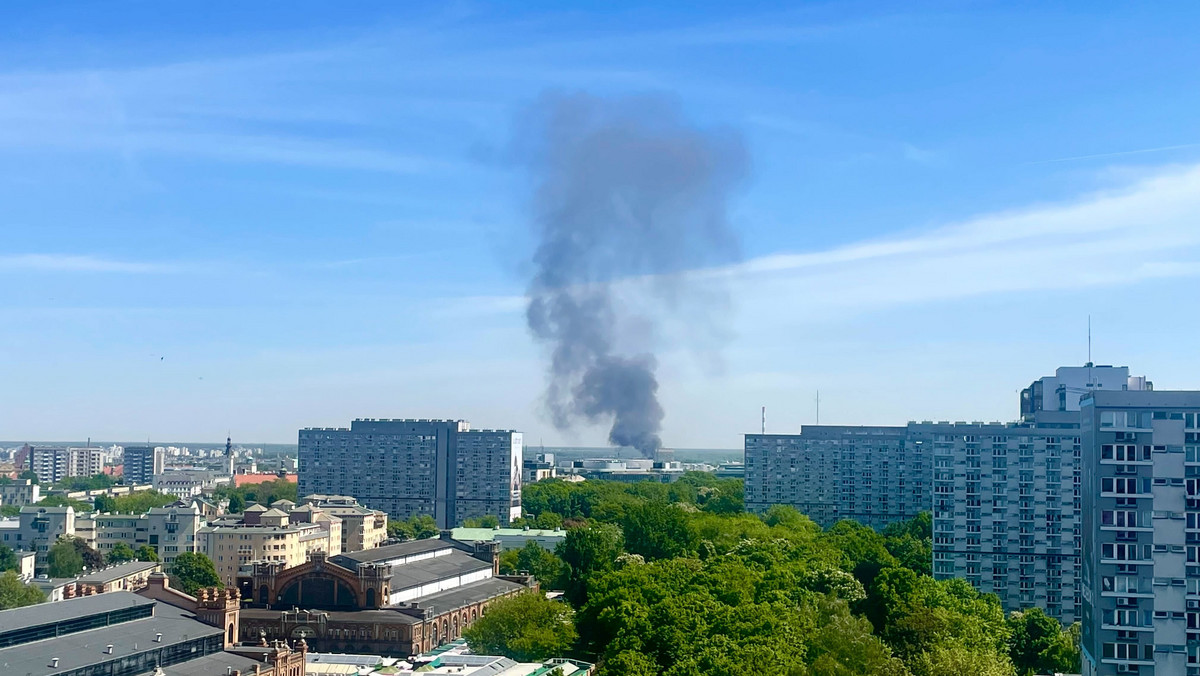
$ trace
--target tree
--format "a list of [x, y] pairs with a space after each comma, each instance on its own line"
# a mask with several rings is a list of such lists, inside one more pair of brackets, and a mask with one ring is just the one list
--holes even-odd
[[129, 545], [124, 542], [117, 542], [108, 553], [106, 558], [108, 563], [113, 564], [123, 563], [135, 560], [136, 556], [135, 552]]
[[626, 548], [631, 553], [640, 554], [648, 560], [671, 558], [687, 555], [696, 550], [697, 538], [687, 513], [678, 507], [663, 503], [648, 502], [628, 509], [622, 523]]
[[618, 557], [624, 553], [624, 540], [620, 528], [611, 524], [596, 524], [569, 530], [565, 538], [556, 549], [557, 554], [564, 564], [563, 587], [567, 599], [577, 608], [587, 601], [587, 590], [588, 578], [613, 568]]
[[12, 505], [0, 505], [0, 516], [9, 517], [19, 517], [20, 513], [20, 506]]
[[17, 571], [19, 564], [17, 557], [12, 549], [6, 545], [0, 544], [0, 571]]
[[514, 553], [508, 559], [514, 572], [526, 572], [533, 576], [540, 584], [545, 589], [553, 588], [559, 584], [563, 565], [560, 559], [553, 553], [540, 546], [531, 539], [525, 546], [518, 550], [510, 550], [502, 553], [502, 565], [504, 565], [504, 554]]
[[30, 480], [33, 485], [38, 485], [39, 481], [38, 477], [35, 471], [31, 470], [25, 470], [19, 474], [18, 479], [21, 480]]
[[151, 547], [147, 545], [142, 545], [135, 551], [135, 556], [136, 560], [146, 562], [158, 562], [159, 558], [157, 552]]
[[414, 539], [422, 539], [439, 536], [440, 530], [432, 515], [425, 514], [415, 515], [409, 519], [409, 524], [412, 529]]
[[85, 567], [92, 570], [98, 569], [103, 567], [105, 563], [105, 558], [102, 554], [88, 545], [84, 540], [71, 536], [68, 540], [82, 559]]
[[235, 493], [230, 495], [227, 510], [228, 513], [235, 514], [241, 513], [245, 510], [246, 504], [244, 497], [240, 493]]
[[1007, 623], [1012, 634], [1009, 643], [1009, 654], [1018, 674], [1025, 676], [1032, 674], [1079, 671], [1080, 654], [1071, 633], [1064, 630], [1058, 621], [1047, 615], [1039, 608], [1010, 613]]
[[111, 513], [116, 511], [116, 503], [115, 498], [109, 495], [99, 495], [94, 500], [94, 507], [96, 512], [107, 512]]
[[212, 562], [208, 557], [201, 553], [185, 552], [177, 556], [172, 567], [172, 581], [185, 593], [193, 595], [202, 588], [222, 586], [222, 582]]
[[80, 574], [84, 567], [84, 560], [72, 542], [73, 538], [63, 538], [51, 546], [47, 554], [48, 575], [52, 578], [72, 578]]
[[132, 514], [142, 514], [153, 508], [163, 507], [177, 501], [174, 496], [154, 490], [146, 490], [132, 493], [114, 498], [113, 512]]
[[72, 507], [76, 513], [83, 512], [91, 512], [93, 509], [93, 504], [86, 502], [68, 498], [63, 495], [52, 495], [41, 499], [38, 503], [38, 506], [49, 507]]
[[486, 613], [462, 632], [473, 653], [487, 655], [503, 655], [520, 662], [532, 662], [563, 655], [573, 644], [577, 637], [570, 607], [562, 603], [548, 600], [542, 594], [525, 592], [512, 597], [494, 602], [489, 606]]
[[45, 594], [35, 586], [22, 583], [17, 574], [12, 571], [5, 571], [0, 577], [0, 610], [4, 610], [14, 608], [37, 604], [45, 601]]

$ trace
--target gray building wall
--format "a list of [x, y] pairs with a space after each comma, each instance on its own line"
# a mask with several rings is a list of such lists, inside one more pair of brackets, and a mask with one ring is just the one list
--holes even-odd
[[930, 508], [930, 458], [921, 446], [908, 443], [906, 427], [804, 426], [798, 435], [749, 434], [745, 436], [745, 500], [748, 511], [763, 512], [777, 504], [793, 506], [825, 528], [845, 518], [878, 528], [892, 522], [907, 519]]
[[510, 431], [471, 431], [467, 422], [443, 420], [354, 420], [350, 428], [308, 428], [299, 431], [299, 489], [301, 496], [315, 493], [353, 496], [363, 505], [386, 512], [391, 518], [402, 520], [421, 513], [433, 516], [442, 529], [459, 525], [463, 519], [493, 514], [504, 524], [519, 515], [521, 434]]
[[1160, 675], [1200, 674], [1200, 567], [1197, 550], [1200, 545], [1200, 402], [1200, 392], [1097, 391], [1082, 400], [1082, 432], [1084, 452], [1083, 495], [1083, 591], [1082, 626], [1083, 674], [1092, 676], [1125, 673]]
[[124, 482], [128, 484], [153, 484], [155, 475], [163, 473], [164, 469], [165, 451], [151, 446], [129, 446], [124, 448], [123, 465], [123, 474]]
[[999, 423], [909, 424], [909, 440], [923, 445], [931, 454], [933, 465], [933, 572], [936, 579], [964, 578], [981, 591], [997, 594], [1006, 610], [1040, 607], [1065, 623], [1076, 621], [1080, 596], [1079, 574], [1081, 534], [1079, 515], [1081, 504], [1079, 459], [1081, 446], [1078, 429], [1047, 428]]

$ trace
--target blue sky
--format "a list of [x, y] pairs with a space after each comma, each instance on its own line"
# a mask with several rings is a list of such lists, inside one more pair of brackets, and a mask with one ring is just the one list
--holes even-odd
[[[672, 95], [697, 126], [729, 125], [743, 133], [753, 162], [750, 179], [732, 203], [744, 261], [719, 271], [734, 299], [720, 350], [667, 340], [659, 361], [667, 446], [736, 448], [766, 405], [769, 430], [787, 432], [814, 421], [814, 393], [821, 390], [821, 422], [887, 424], [913, 419], [990, 420], [1016, 416], [1016, 390], [1059, 365], [1085, 362], [1087, 316], [1093, 316], [1096, 361], [1129, 365], [1164, 388], [1200, 388], [1195, 301], [1200, 292], [1200, 6], [1190, 3], [812, 3], [785, 12], [765, 3], [679, 3], [650, 9], [616, 3], [430, 4], [392, 3], [126, 3], [0, 5], [0, 439], [220, 439], [289, 442], [301, 426], [345, 425], [353, 417], [462, 417], [477, 426], [521, 428], [530, 444], [602, 443], [605, 428], [557, 433], [540, 411], [543, 354], [523, 326], [521, 295], [530, 270], [526, 178], [502, 157], [518, 111], [547, 89], [615, 96], [648, 93]], [[687, 336], [684, 323], [665, 334]]]

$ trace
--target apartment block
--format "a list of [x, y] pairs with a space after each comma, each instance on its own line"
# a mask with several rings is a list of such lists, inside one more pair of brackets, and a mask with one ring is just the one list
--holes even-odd
[[[35, 566], [40, 572], [46, 565], [46, 555], [50, 547], [63, 535], [75, 535], [75, 513], [73, 507], [44, 507], [31, 505], [20, 508], [19, 523], [15, 533], [5, 532], [6, 544], [15, 549], [35, 552]], [[10, 544], [7, 540], [9, 535], [15, 536]]]
[[277, 508], [266, 508], [260, 505], [251, 505], [240, 518], [217, 519], [200, 528], [197, 535], [200, 550], [212, 560], [221, 579], [228, 584], [233, 584], [242, 566], [255, 562], [279, 562], [290, 568], [305, 562], [312, 553], [321, 552], [330, 557], [341, 553], [341, 520], [325, 513], [311, 523], [291, 523], [287, 512]]
[[0, 505], [24, 506], [36, 503], [41, 499], [40, 486], [36, 484], [30, 479], [11, 479], [4, 483], [0, 483]]
[[523, 436], [511, 430], [472, 430], [466, 421], [436, 420], [365, 420], [354, 420], [350, 428], [308, 428], [299, 431], [299, 494], [327, 494], [352, 496], [368, 508], [381, 510], [399, 520], [422, 514], [433, 516], [441, 528], [453, 527], [467, 518], [495, 515], [503, 524], [519, 517]]
[[155, 476], [163, 473], [165, 465], [165, 449], [151, 446], [128, 446], [124, 448], [123, 465], [123, 475], [125, 483], [134, 484], [153, 484]]
[[30, 467], [37, 475], [39, 482], [46, 484], [54, 483], [68, 477], [81, 476], [90, 476], [101, 473], [104, 466], [102, 448], [73, 448], [33, 447], [30, 453]]
[[290, 510], [289, 517], [292, 522], [311, 522], [313, 513], [322, 512], [335, 516], [341, 520], [341, 552], [348, 553], [379, 547], [387, 538], [387, 514], [381, 511], [369, 509], [359, 504], [357, 500], [349, 496], [309, 495], [302, 498], [302, 504]]
[[1083, 490], [1083, 590], [1082, 629], [1083, 673], [1088, 676], [1106, 676], [1110, 674], [1200, 675], [1200, 513], [1200, 392], [1094, 391], [1081, 400], [1084, 457]]
[[909, 425], [910, 441], [923, 447], [933, 458], [933, 574], [937, 579], [964, 578], [981, 591], [996, 593], [1007, 610], [1040, 606], [1050, 615], [1068, 623], [1076, 619], [1080, 598], [1079, 574], [1081, 533], [1080, 521], [1081, 442], [1077, 428], [1044, 428], [1021, 424], [922, 423]]
[[906, 427], [805, 426], [799, 435], [749, 434], [745, 436], [745, 498], [748, 511], [761, 512], [776, 504], [791, 505], [825, 528], [842, 519], [850, 519], [878, 528], [892, 522], [907, 519], [929, 509], [931, 470], [930, 457], [922, 446], [909, 443]]
[[200, 508], [196, 505], [177, 504], [159, 508], [153, 508], [144, 514], [94, 514], [75, 518], [75, 535], [102, 553], [107, 554], [118, 543], [124, 543], [134, 549], [146, 545], [155, 550], [160, 561], [169, 568], [179, 554], [186, 552], [199, 553], [198, 531], [204, 524]]

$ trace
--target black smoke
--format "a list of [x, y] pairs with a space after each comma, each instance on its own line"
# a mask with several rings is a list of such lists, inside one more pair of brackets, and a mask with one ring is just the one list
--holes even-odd
[[727, 197], [746, 172], [746, 154], [740, 136], [727, 130], [701, 128], [686, 121], [673, 101], [663, 97], [607, 98], [557, 94], [544, 96], [522, 116], [516, 146], [531, 172], [533, 225], [538, 245], [533, 257], [535, 272], [528, 288], [527, 320], [534, 337], [552, 348], [545, 402], [555, 425], [564, 430], [578, 420], [612, 424], [609, 439], [612, 444], [635, 447], [649, 457], [659, 448], [664, 410], [658, 399], [656, 331], [668, 316], [700, 330], [718, 320], [708, 302], [684, 302], [697, 296], [685, 272], [735, 259], [737, 247], [727, 216]]

